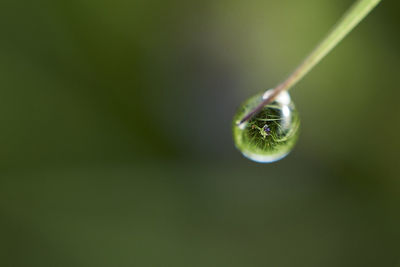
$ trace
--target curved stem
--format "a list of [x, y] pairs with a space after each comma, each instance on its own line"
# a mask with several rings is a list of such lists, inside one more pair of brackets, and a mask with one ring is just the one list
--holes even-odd
[[264, 106], [272, 102], [280, 93], [289, 89], [305, 76], [308, 72], [328, 54], [350, 31], [382, 0], [359, 0], [354, 3], [333, 28], [330, 32], [298, 67], [292, 72], [286, 80], [273, 89], [271, 93], [260, 104], [247, 114], [243, 118], [239, 123], [240, 124], [250, 119], [254, 115], [258, 113]]

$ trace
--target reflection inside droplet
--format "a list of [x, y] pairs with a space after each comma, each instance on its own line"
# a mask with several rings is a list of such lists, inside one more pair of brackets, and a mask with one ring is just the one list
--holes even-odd
[[235, 145], [242, 153], [245, 157], [257, 162], [268, 163], [276, 161], [286, 156], [293, 148], [297, 140], [300, 122], [298, 114], [293, 103], [290, 98], [290, 96], [287, 92], [283, 92], [271, 103], [266, 106], [257, 114], [249, 120], [238, 125], [238, 123], [246, 114], [263, 101], [270, 91], [252, 97], [243, 103], [236, 114], [233, 121], [233, 134]]

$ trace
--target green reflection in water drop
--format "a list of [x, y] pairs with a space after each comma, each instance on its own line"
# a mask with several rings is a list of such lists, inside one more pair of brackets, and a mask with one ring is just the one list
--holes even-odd
[[250, 98], [240, 106], [233, 120], [233, 136], [236, 147], [241, 151], [244, 156], [256, 162], [267, 163], [273, 162], [283, 158], [292, 150], [298, 138], [300, 122], [299, 116], [293, 102], [291, 101], [290, 96], [287, 92], [282, 92], [273, 102], [266, 106], [256, 115], [249, 120], [239, 125], [238, 122], [250, 111], [260, 103], [270, 92], [270, 90], [265, 93], [259, 94]]

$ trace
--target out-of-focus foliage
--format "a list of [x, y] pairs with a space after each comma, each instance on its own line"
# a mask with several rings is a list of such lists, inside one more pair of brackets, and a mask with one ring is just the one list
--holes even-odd
[[297, 146], [289, 156], [280, 162], [268, 165], [255, 164], [243, 158], [234, 148], [231, 135], [231, 121], [237, 106], [250, 95], [274, 86], [288, 74], [325, 34], [352, 2], [343, 0], [226, 1], [96, 0], [3, 0], [0, 5], [0, 122], [0, 266], [350, 266], [399, 266], [400, 217], [398, 207], [400, 203], [399, 108], [399, 2], [383, 1], [330, 55], [293, 89], [291, 95], [301, 115], [302, 131]]

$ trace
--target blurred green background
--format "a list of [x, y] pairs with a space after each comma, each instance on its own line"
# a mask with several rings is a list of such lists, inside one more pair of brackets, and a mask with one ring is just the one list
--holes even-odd
[[400, 266], [400, 196], [399, 87], [399, 1], [384, 1], [320, 64], [291, 91], [302, 120], [301, 136], [295, 149], [288, 157], [276, 163], [264, 165], [248, 161], [234, 148], [231, 135], [231, 121], [236, 108], [245, 98], [278, 84], [322, 38], [352, 2], [348, 0], [319, 0], [245, 1], [207, 0], [203, 1], [163, 0], [2, 0], [0, 6], [0, 121], [0, 266], [306, 266]]

